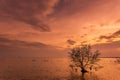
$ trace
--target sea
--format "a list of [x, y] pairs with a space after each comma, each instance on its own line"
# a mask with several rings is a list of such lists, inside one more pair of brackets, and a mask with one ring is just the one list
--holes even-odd
[[73, 71], [70, 67], [71, 62], [70, 58], [63, 58], [39, 57], [7, 57], [5, 58], [0, 58], [0, 80], [120, 80], [120, 63], [116, 62], [116, 58], [100, 58], [100, 60], [98, 64], [101, 65], [101, 68], [94, 70], [88, 72], [83, 75], [78, 68], [78, 71]]

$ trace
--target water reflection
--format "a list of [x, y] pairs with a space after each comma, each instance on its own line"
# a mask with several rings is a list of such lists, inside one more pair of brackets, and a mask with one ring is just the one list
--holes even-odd
[[69, 80], [103, 80], [100, 78], [93, 72], [81, 73], [80, 70], [75, 71], [77, 70], [75, 69], [70, 69], [70, 75], [68, 79]]
[[73, 67], [73, 71], [69, 66], [68, 59], [51, 59], [45, 58], [47, 59], [35, 58], [17, 58], [11, 59], [12, 58], [0, 61], [0, 80], [120, 80], [119, 77], [120, 79], [119, 73], [120, 75], [120, 64], [116, 64], [114, 61], [117, 59], [115, 58], [103, 58], [100, 63], [100, 64], [104, 66], [104, 68], [100, 69], [96, 71], [96, 70], [83, 74], [81, 72], [79, 69], [74, 69]]

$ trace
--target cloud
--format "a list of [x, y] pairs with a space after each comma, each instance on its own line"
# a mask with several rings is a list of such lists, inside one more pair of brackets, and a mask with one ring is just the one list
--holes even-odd
[[112, 36], [100, 36], [99, 39], [110, 39], [114, 37], [115, 36], [110, 35]]
[[84, 43], [82, 44], [89, 42], [87, 41], [83, 41], [80, 43]]
[[99, 37], [99, 40], [106, 39], [107, 40], [111, 40], [120, 36], [120, 30], [119, 30], [115, 32], [109, 36], [105, 36], [105, 35]]
[[[95, 13], [97, 9], [98, 10], [99, 9], [100, 12], [101, 9], [98, 8], [101, 6], [105, 4], [108, 5], [109, 5], [109, 3], [113, 0], [73, 0], [75, 1], [71, 0], [60, 0], [57, 6], [54, 7], [56, 8], [55, 15], [61, 16], [65, 16], [63, 15], [68, 16], [78, 13], [83, 14], [88, 11], [89, 11], [89, 16], [92, 11], [93, 13], [95, 9]], [[107, 6], [103, 6], [106, 7], [104, 9], [106, 9]], [[103, 10], [102, 8], [103, 12], [105, 10]]]
[[57, 49], [57, 46], [53, 47], [55, 46], [48, 45], [44, 43], [38, 42], [30, 42], [18, 40], [14, 40], [2, 37], [0, 37], [0, 57], [15, 57], [19, 56], [26, 57], [24, 56], [31, 57], [64, 57], [66, 56], [65, 52], [66, 53], [68, 52], [64, 50], [61, 50]]
[[97, 50], [95, 49], [100, 50], [101, 54], [101, 56], [108, 57], [116, 57], [120, 56], [120, 41], [113, 41], [115, 42], [105, 43], [97, 44], [93, 45], [93, 49], [94, 49]]
[[31, 48], [29, 47], [38, 48], [42, 48], [47, 47], [45, 48], [49, 47], [53, 47], [48, 45], [47, 45], [43, 43], [37, 42], [29, 42], [18, 40], [12, 40], [7, 38], [1, 37], [0, 38], [0, 45], [7, 46], [21, 47]]
[[67, 42], [69, 45], [73, 45], [77, 42], [76, 41], [69, 39], [68, 38]]
[[120, 35], [120, 30], [119, 30], [112, 35], [116, 36]]
[[27, 24], [31, 25], [32, 28], [36, 30], [43, 31], [50, 31], [50, 28], [48, 22], [47, 24], [47, 20], [44, 20], [47, 16], [48, 15], [52, 13], [54, 11], [53, 8], [57, 3], [58, 0], [0, 0], [0, 18], [3, 19], [11, 19], [23, 22]]
[[115, 23], [120, 24], [120, 19], [119, 19], [115, 21]]

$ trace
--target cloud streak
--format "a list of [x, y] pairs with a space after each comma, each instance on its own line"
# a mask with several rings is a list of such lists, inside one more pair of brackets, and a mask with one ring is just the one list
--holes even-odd
[[52, 47], [52, 46], [44, 44], [45, 43], [35, 42], [29, 42], [18, 40], [12, 40], [7, 38], [1, 37], [0, 38], [0, 45], [4, 46], [8, 46], [11, 47], [9, 46], [19, 47], [23, 47], [24, 49], [24, 47], [28, 48], [32, 47], [33, 48], [45, 48], [50, 47], [48, 48]]
[[106, 57], [116, 57], [120, 56], [120, 41], [113, 41], [115, 42], [105, 43], [97, 44], [93, 45], [93, 49], [95, 49], [96, 51], [96, 49], [100, 50], [101, 54], [101, 56]]
[[[95, 12], [93, 11], [99, 9], [98, 5], [99, 6], [101, 6], [105, 4], [107, 5], [113, 0], [73, 0], [75, 1], [71, 0], [60, 0], [60, 1], [56, 7], [55, 6], [56, 10], [55, 16], [57, 12], [58, 16], [65, 16], [63, 17], [73, 15], [77, 13], [83, 14], [89, 12], [90, 13]], [[116, 1], [118, 0], [114, 0]]]
[[116, 38], [120, 36], [120, 30], [119, 30], [115, 32], [109, 36], [104, 36], [104, 35], [99, 37], [100, 40], [104, 39], [109, 40]]
[[73, 45], [77, 42], [76, 41], [69, 39], [68, 38], [67, 42], [69, 45]]
[[22, 56], [26, 57], [24, 56], [30, 57], [34, 57], [32, 56], [39, 57], [37, 56], [42, 57], [65, 57], [66, 55], [67, 54], [63, 54], [67, 52], [63, 50], [55, 49], [58, 48], [50, 45], [49, 45], [39, 42], [30, 42], [18, 40], [14, 40], [7, 38], [5, 38], [1, 36], [0, 39], [0, 52], [1, 50], [0, 55], [2, 57], [11, 57], [15, 56], [14, 57], [18, 56]]

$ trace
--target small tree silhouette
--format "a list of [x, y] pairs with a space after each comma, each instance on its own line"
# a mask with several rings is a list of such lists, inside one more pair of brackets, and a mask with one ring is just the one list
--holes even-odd
[[89, 45], [81, 44], [81, 45], [72, 49], [71, 48], [70, 55], [71, 60], [72, 58], [72, 63], [74, 64], [71, 64], [75, 67], [79, 67], [80, 68], [82, 73], [84, 73], [88, 72], [87, 69], [88, 67], [91, 71], [93, 68], [94, 67], [99, 64], [96, 63], [100, 60], [98, 58], [100, 54], [98, 50], [97, 50], [93, 53], [91, 50], [91, 46]]

